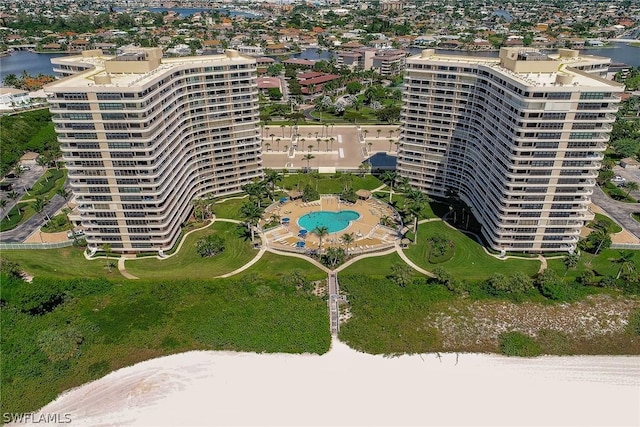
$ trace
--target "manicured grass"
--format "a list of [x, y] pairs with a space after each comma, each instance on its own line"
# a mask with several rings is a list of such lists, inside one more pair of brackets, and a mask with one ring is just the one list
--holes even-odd
[[50, 169], [45, 172], [43, 176], [36, 181], [29, 192], [30, 195], [25, 194], [22, 199], [32, 199], [38, 197], [42, 197], [48, 200], [50, 200], [62, 186], [66, 177], [67, 171], [62, 169], [60, 170]]
[[317, 184], [317, 191], [321, 194], [334, 194], [341, 193], [343, 189], [342, 177], [350, 176], [352, 180], [352, 186], [355, 190], [362, 189], [372, 190], [382, 185], [382, 182], [372, 175], [367, 174], [363, 177], [358, 175], [336, 174], [327, 175], [323, 174], [318, 175], [314, 174], [297, 174], [285, 176], [279, 185], [288, 190], [296, 188], [303, 190], [305, 185], [309, 183], [315, 188]]
[[256, 275], [264, 278], [271, 277], [279, 277], [290, 273], [296, 270], [302, 271], [310, 280], [322, 280], [327, 278], [327, 274], [322, 270], [312, 264], [308, 261], [298, 258], [266, 252], [259, 261], [248, 269], [241, 273], [244, 276]]
[[[418, 245], [411, 244], [405, 251], [405, 255], [417, 265], [429, 271], [437, 267], [441, 267], [458, 279], [465, 279], [473, 282], [484, 280], [496, 272], [508, 275], [516, 271], [521, 271], [530, 276], [534, 275], [540, 267], [540, 262], [536, 260], [519, 260], [512, 259], [500, 260], [485, 253], [481, 245], [463, 233], [448, 226], [443, 221], [435, 221], [419, 225], [418, 232]], [[434, 264], [429, 263], [428, 258], [429, 243], [428, 237], [437, 234], [442, 235], [455, 243], [455, 253], [451, 259], [445, 262]]]
[[42, 291], [52, 288], [66, 296], [56, 308], [40, 315], [31, 315], [23, 311], [24, 302], [20, 295], [33, 285], [22, 282], [3, 283], [3, 287], [14, 286], [0, 312], [3, 327], [1, 364], [3, 394], [0, 406], [3, 413], [26, 412], [36, 410], [54, 399], [60, 392], [101, 377], [111, 371], [159, 356], [193, 350], [214, 350], [299, 353], [324, 353], [329, 349], [330, 337], [325, 301], [308, 293], [272, 280], [257, 280], [251, 281], [230, 279], [209, 281], [179, 280], [127, 281], [119, 283], [100, 282], [92, 285], [85, 280], [41, 283]]
[[620, 226], [609, 217], [603, 214], [595, 213], [595, 217], [593, 221], [586, 225], [591, 228], [597, 223], [605, 225], [608, 233], [612, 233], [614, 234], [622, 231], [622, 227]]
[[[33, 214], [33, 209], [26, 203], [17, 203], [8, 213], [4, 214], [0, 223], [0, 231], [5, 231], [10, 230], [14, 228], [19, 224], [24, 221]], [[31, 212], [27, 215], [27, 211]]]
[[632, 217], [635, 221], [640, 222], [640, 213], [634, 213], [633, 212]]
[[[382, 279], [391, 273], [391, 266], [396, 263], [404, 263], [397, 253], [392, 253], [392, 254], [381, 256], [361, 259], [347, 267], [339, 273], [339, 279], [342, 275], [351, 276], [357, 276], [370, 277], [374, 279]], [[420, 275], [416, 271], [415, 274]]]
[[623, 188], [617, 187], [614, 183], [610, 182], [606, 182], [601, 188], [609, 197], [615, 200], [630, 203], [637, 203], [637, 200], [629, 195], [627, 190]]
[[[181, 279], [185, 278], [198, 279], [210, 279], [223, 274], [228, 273], [244, 265], [257, 255], [257, 251], [252, 248], [251, 241], [243, 238], [246, 228], [239, 224], [224, 222], [216, 222], [208, 228], [194, 232], [187, 236], [180, 250], [173, 256], [165, 259], [143, 258], [127, 261], [126, 266], [127, 271], [140, 278], [155, 279]], [[225, 249], [222, 253], [210, 258], [203, 258], [196, 251], [196, 243], [200, 238], [213, 233], [221, 235], [225, 241]]]
[[240, 219], [239, 216], [240, 215], [239, 210], [241, 206], [249, 200], [248, 197], [241, 197], [245, 194], [241, 194], [227, 199], [223, 198], [224, 202], [216, 202], [215, 200], [213, 206], [212, 204], [213, 211], [217, 217], [221, 218], [234, 219]]
[[[583, 251], [580, 256], [577, 266], [568, 270], [564, 263], [564, 257], [556, 259], [551, 259], [547, 261], [548, 268], [553, 270], [561, 277], [565, 276], [567, 282], [572, 281], [579, 277], [582, 271], [587, 270], [593, 270], [597, 276], [616, 276], [620, 265], [613, 261], [619, 258], [621, 250], [617, 249], [607, 249], [600, 252], [597, 256]], [[637, 269], [640, 270], [640, 254], [637, 250], [632, 252], [636, 253], [632, 259]]]
[[106, 266], [106, 260], [102, 258], [98, 258], [93, 260], [88, 260], [83, 256], [84, 248], [72, 247], [64, 247], [66, 248], [41, 250], [2, 250], [2, 257], [18, 263], [20, 268], [32, 276], [44, 278], [50, 277], [57, 278], [123, 278], [115, 267], [110, 274]]
[[55, 233], [70, 230], [71, 225], [68, 219], [67, 214], [63, 213], [50, 218], [52, 219], [46, 223], [42, 228], [41, 226], [41, 231], [45, 233]]

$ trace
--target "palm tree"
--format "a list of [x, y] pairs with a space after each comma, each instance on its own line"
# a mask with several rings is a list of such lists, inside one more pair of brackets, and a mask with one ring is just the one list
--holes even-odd
[[364, 129], [363, 132], [365, 138], [365, 140], [369, 132], [367, 129]]
[[389, 139], [389, 152], [391, 152], [392, 146], [395, 142], [393, 139]]
[[268, 136], [271, 138], [271, 142], [273, 143], [274, 141], [275, 133], [274, 135], [273, 133]]
[[265, 145], [267, 153], [270, 149], [271, 144], [270, 143], [266, 143]]
[[367, 144], [368, 148], [368, 152], [370, 155], [371, 151], [371, 148], [373, 144], [372, 142], [368, 142]]
[[389, 204], [392, 201], [393, 189], [394, 184], [398, 176], [396, 172], [390, 171], [385, 171], [381, 177], [380, 178], [382, 181], [390, 187], [389, 200]]
[[331, 145], [331, 152], [332, 150], [333, 143], [335, 140], [335, 138], [331, 137], [330, 136], [329, 141]]
[[377, 137], [379, 138], [382, 131], [381, 129], [377, 129], [376, 131], [377, 133]]
[[317, 150], [320, 151], [320, 148], [321, 138], [316, 138], [317, 146]]
[[277, 151], [279, 151], [279, 148], [281, 140], [282, 139], [278, 138], [276, 140], [277, 147]]
[[46, 199], [39, 197], [37, 198], [36, 198], [32, 205], [33, 208], [35, 212], [39, 214], [42, 219], [46, 216], [47, 220], [49, 220], [48, 215], [43, 215], [43, 213], [44, 209], [48, 202]]
[[393, 135], [394, 131], [395, 130], [391, 129], [389, 130], [388, 131], [389, 137], [390, 139]]
[[247, 227], [251, 234], [251, 240], [253, 244], [255, 235], [254, 225], [256, 225], [261, 218], [263, 213], [261, 208], [257, 205], [252, 202], [246, 202], [241, 206], [240, 211], [241, 216], [246, 220]]
[[67, 208], [70, 208], [68, 202], [68, 197], [70, 196], [70, 192], [63, 187], [62, 187], [56, 191], [56, 194], [60, 195], [65, 201]]
[[567, 255], [564, 259], [564, 263], [566, 268], [563, 278], [566, 277], [567, 271], [571, 268], [575, 268], [577, 265], [579, 261], [580, 256], [576, 253], [572, 253]]
[[628, 251], [620, 251], [619, 253], [620, 257], [613, 260], [614, 263], [620, 264], [620, 267], [616, 276], [616, 279], [619, 279], [622, 273], [625, 269], [630, 272], [635, 267], [632, 260], [634, 256], [634, 252]]
[[327, 226], [317, 226], [312, 232], [318, 236], [319, 240], [319, 250], [321, 253], [322, 249], [323, 238], [329, 234], [329, 230]]
[[304, 146], [304, 144], [306, 141], [306, 139], [305, 138], [301, 138], [300, 140], [301, 146]]
[[285, 138], [285, 127], [287, 127], [283, 124], [281, 125], [280, 126], [282, 130], [282, 138]]
[[309, 152], [311, 152], [313, 148], [313, 146], [311, 143], [309, 146], [308, 144], [308, 148], [307, 146]]
[[346, 247], [346, 254], [348, 257], [350, 243], [351, 244], [355, 241], [354, 234], [355, 233], [345, 233], [341, 236], [340, 240], [341, 238], [342, 243], [344, 243]]
[[627, 194], [626, 192], [625, 198], [629, 196], [631, 190], [632, 191], [638, 191], [639, 187], [638, 183], [633, 181], [628, 181], [630, 182], [625, 182], [624, 187], [625, 188], [627, 189]]
[[314, 158], [315, 158], [315, 156], [311, 154], [307, 154], [303, 156], [303, 160], [306, 160], [307, 162], [307, 169], [311, 168], [310, 167], [310, 160]]
[[272, 194], [275, 193], [275, 190], [277, 182], [281, 180], [281, 178], [280, 174], [277, 170], [266, 168], [264, 171], [264, 177], [265, 175], [264, 181], [270, 185]]

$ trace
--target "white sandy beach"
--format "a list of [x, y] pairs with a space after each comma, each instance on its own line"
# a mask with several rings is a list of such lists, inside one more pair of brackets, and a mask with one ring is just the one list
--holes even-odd
[[324, 356], [214, 352], [190, 352], [147, 361], [112, 373], [101, 379], [71, 390], [40, 410], [41, 414], [69, 414], [73, 426], [280, 425], [284, 426], [329, 425], [351, 426], [360, 425], [459, 425], [482, 426], [550, 425], [559, 426], [587, 425], [591, 426], [640, 425], [640, 357], [545, 357], [526, 359], [474, 354], [417, 355], [388, 358], [359, 353], [334, 339], [331, 351]]

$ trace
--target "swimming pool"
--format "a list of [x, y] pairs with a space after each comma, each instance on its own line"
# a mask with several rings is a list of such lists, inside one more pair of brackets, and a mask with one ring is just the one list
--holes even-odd
[[334, 233], [343, 230], [349, 226], [351, 222], [360, 218], [360, 214], [358, 212], [350, 210], [343, 210], [338, 212], [326, 211], [318, 211], [309, 213], [302, 216], [298, 219], [298, 225], [302, 228], [311, 231], [318, 227], [325, 226], [328, 228], [329, 233]]

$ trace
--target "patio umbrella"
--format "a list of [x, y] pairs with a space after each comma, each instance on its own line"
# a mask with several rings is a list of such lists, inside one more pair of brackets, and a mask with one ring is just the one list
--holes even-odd
[[279, 203], [284, 203], [289, 199], [286, 197], [281, 197], [279, 201], [281, 202]]
[[300, 241], [296, 243], [296, 247], [301, 248], [305, 246], [305, 242], [304, 241]]

